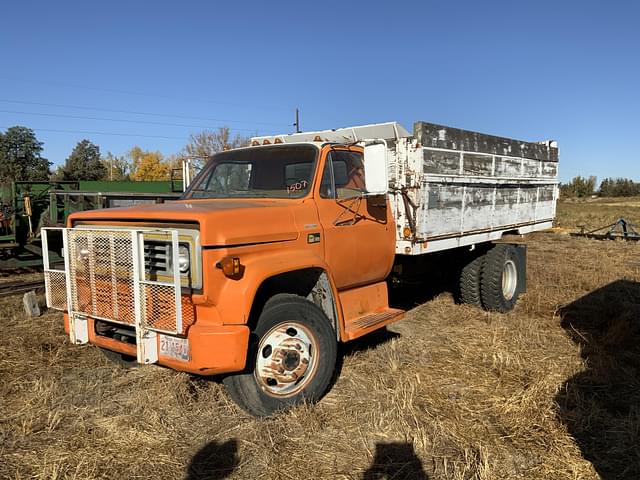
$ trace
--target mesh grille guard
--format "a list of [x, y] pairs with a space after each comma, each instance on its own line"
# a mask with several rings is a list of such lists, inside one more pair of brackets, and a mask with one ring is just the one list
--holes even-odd
[[[156, 251], [159, 244], [165, 245], [163, 257], [166, 264], [178, 265], [178, 231], [169, 229], [129, 229], [115, 230], [80, 228], [42, 228], [42, 244], [47, 307], [68, 312], [71, 342], [80, 344], [89, 342], [87, 318], [96, 319], [135, 327], [137, 344], [137, 359], [139, 363], [155, 363], [158, 359], [157, 333], [184, 334], [182, 310], [181, 279], [179, 270], [175, 267], [159, 281], [156, 269], [149, 268], [149, 263], [157, 261], [149, 257], [149, 253]], [[48, 236], [55, 231], [62, 235], [64, 269], [53, 268], [49, 261]]]

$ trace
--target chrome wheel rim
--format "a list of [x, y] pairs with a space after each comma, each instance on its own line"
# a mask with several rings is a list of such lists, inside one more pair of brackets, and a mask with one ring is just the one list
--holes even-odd
[[293, 321], [283, 323], [274, 327], [263, 336], [258, 346], [255, 373], [256, 379], [263, 390], [272, 396], [285, 397], [297, 394], [309, 383], [313, 375], [317, 364], [316, 360], [318, 355], [317, 342], [313, 334], [307, 327]]
[[502, 291], [503, 295], [506, 300], [511, 300], [516, 292], [517, 284], [517, 270], [515, 264], [512, 260], [507, 260], [504, 265], [502, 279]]

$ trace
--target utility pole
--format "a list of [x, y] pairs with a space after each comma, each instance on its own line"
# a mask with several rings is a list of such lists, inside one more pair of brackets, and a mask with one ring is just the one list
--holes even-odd
[[299, 110], [300, 109], [296, 108], [295, 113], [295, 123], [292, 125], [296, 127], [296, 133], [301, 133], [299, 119]]

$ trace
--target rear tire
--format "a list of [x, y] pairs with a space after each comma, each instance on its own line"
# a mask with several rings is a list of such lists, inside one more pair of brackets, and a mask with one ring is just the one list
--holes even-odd
[[481, 275], [483, 266], [485, 259], [485, 254], [481, 254], [464, 266], [461, 272], [459, 286], [460, 302], [463, 303], [482, 307], [481, 292]]
[[505, 313], [513, 309], [523, 288], [520, 284], [521, 270], [526, 267], [522, 264], [514, 246], [507, 244], [497, 244], [487, 252], [482, 270], [480, 290], [482, 303], [485, 309]]
[[336, 334], [324, 312], [313, 303], [299, 296], [288, 294], [279, 294], [272, 297], [265, 305], [251, 337], [247, 360], [247, 367], [244, 372], [224, 377], [223, 382], [230, 396], [239, 406], [252, 415], [262, 417], [269, 416], [279, 411], [287, 410], [303, 402], [316, 403], [327, 390], [335, 369], [337, 353]]

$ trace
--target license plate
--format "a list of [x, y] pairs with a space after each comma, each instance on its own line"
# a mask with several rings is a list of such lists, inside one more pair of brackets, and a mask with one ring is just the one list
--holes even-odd
[[184, 338], [181, 338], [160, 334], [160, 355], [183, 361], [189, 361], [190, 358], [189, 353], [189, 347], [188, 340]]

